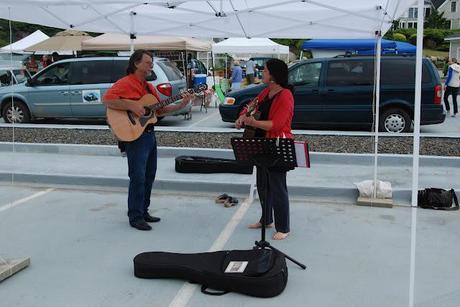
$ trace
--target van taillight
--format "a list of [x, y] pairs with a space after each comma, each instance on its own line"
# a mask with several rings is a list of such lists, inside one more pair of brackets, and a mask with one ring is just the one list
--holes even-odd
[[172, 94], [172, 85], [169, 83], [163, 83], [158, 85], [157, 86], [157, 90], [162, 94], [166, 96], [171, 96]]
[[434, 100], [434, 104], [436, 104], [440, 105], [442, 100], [442, 86], [440, 85], [436, 85], [434, 89], [435, 93]]

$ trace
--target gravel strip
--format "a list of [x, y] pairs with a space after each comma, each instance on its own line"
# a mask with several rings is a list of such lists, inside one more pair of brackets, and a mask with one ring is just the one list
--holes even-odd
[[[16, 142], [31, 143], [50, 143], [116, 145], [116, 140], [109, 130], [49, 129], [15, 128], [14, 132]], [[374, 148], [373, 137], [300, 135], [296, 136], [296, 140], [305, 140], [309, 142], [310, 151], [321, 152], [352, 153], [372, 153]], [[157, 132], [156, 135], [159, 146], [188, 147], [213, 148], [231, 148], [230, 138], [242, 135], [237, 133], [207, 133], [185, 132]], [[422, 137], [421, 141], [420, 152], [423, 155], [450, 156], [460, 156], [460, 138], [434, 138]], [[379, 153], [412, 154], [412, 137], [388, 137], [380, 136], [379, 141]], [[0, 128], [0, 142], [13, 142], [13, 130], [9, 128]]]

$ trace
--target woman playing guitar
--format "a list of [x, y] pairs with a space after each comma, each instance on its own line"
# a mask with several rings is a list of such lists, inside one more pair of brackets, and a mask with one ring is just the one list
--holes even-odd
[[[266, 62], [263, 72], [263, 82], [269, 86], [261, 92], [256, 99], [261, 118], [257, 119], [252, 116], [247, 116], [248, 108], [243, 109], [235, 123], [236, 128], [240, 129], [243, 125], [256, 128], [255, 133], [255, 137], [275, 138], [294, 138], [291, 129], [291, 125], [294, 107], [294, 101], [292, 93], [292, 87], [288, 83], [288, 70], [287, 66], [283, 61], [276, 59], [272, 59]], [[272, 238], [276, 240], [281, 240], [286, 238], [290, 232], [289, 219], [289, 202], [286, 181], [286, 172], [273, 170], [269, 170], [270, 186], [270, 191], [267, 199], [262, 203], [266, 203], [268, 215], [265, 227], [273, 227], [273, 212], [276, 231]], [[258, 168], [257, 173], [257, 185], [260, 199], [264, 200], [264, 190], [262, 186], [266, 181], [263, 173]], [[252, 229], [263, 227], [263, 221], [259, 219], [259, 222], [247, 226]]]

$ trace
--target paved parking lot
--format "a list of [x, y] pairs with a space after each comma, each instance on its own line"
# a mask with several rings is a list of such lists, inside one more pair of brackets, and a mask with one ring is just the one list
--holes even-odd
[[[205, 194], [163, 193], [159, 191], [152, 196], [153, 214], [161, 216], [162, 220], [149, 232], [140, 232], [129, 227], [126, 215], [126, 196], [124, 192], [91, 191], [13, 186], [4, 183], [0, 188], [0, 256], [5, 257], [31, 256], [31, 266], [0, 283], [1, 306], [257, 306], [351, 306], [355, 307], [390, 306], [407, 306], [409, 295], [410, 241], [411, 208], [397, 207], [390, 209], [359, 207], [337, 203], [333, 204], [313, 202], [306, 199], [291, 202], [292, 234], [284, 242], [272, 242], [277, 247], [306, 264], [308, 268], [305, 272], [289, 262], [289, 281], [286, 289], [280, 296], [270, 299], [260, 299], [232, 293], [219, 298], [201, 294], [197, 286], [175, 280], [144, 280], [133, 277], [132, 257], [143, 251], [200, 252], [211, 250], [250, 248], [259, 235], [258, 231], [247, 230], [246, 225], [257, 220], [260, 210], [257, 202], [250, 206], [246, 203], [228, 209], [214, 203], [215, 195]], [[459, 274], [456, 269], [460, 250], [460, 226], [458, 213], [418, 210], [415, 297], [416, 306], [435, 306], [456, 307], [460, 298]]]

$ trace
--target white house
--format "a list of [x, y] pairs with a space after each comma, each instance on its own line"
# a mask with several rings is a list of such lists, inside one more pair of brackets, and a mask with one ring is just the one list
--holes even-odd
[[444, 13], [443, 17], [450, 21], [450, 29], [460, 29], [460, 0], [444, 0], [446, 1], [442, 1], [442, 2], [438, 8], [438, 11]]
[[[409, 8], [409, 10], [404, 13], [399, 20], [399, 28], [407, 29], [408, 28], [416, 28], [417, 26], [418, 9], [416, 4], [415, 2], [414, 6]], [[441, 1], [437, 1], [425, 0], [424, 9], [424, 18], [425, 18], [430, 15], [431, 11], [436, 7], [434, 3], [440, 2]]]

